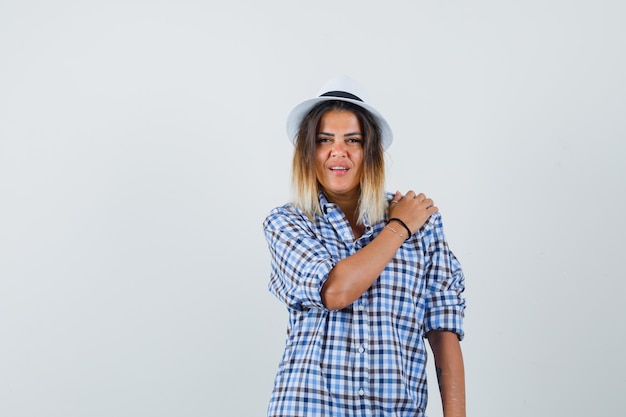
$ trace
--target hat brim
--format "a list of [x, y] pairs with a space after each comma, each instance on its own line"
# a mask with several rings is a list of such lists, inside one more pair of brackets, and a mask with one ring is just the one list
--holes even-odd
[[347, 98], [331, 96], [322, 96], [303, 101], [292, 109], [287, 118], [287, 133], [290, 141], [295, 145], [299, 129], [303, 120], [313, 107], [322, 102], [327, 101], [343, 101], [348, 102], [363, 108], [371, 113], [376, 120], [381, 130], [381, 143], [383, 150], [387, 150], [393, 140], [393, 136], [391, 128], [385, 119], [376, 109], [364, 102]]

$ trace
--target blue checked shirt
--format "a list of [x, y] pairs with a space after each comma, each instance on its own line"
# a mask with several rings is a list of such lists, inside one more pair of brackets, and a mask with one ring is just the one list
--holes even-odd
[[270, 417], [284, 417], [425, 416], [427, 396], [425, 334], [431, 330], [449, 330], [463, 337], [462, 322], [465, 304], [462, 294], [464, 290], [464, 277], [459, 263], [446, 244], [440, 213], [433, 214], [421, 229], [403, 244], [374, 284], [352, 305], [340, 310], [329, 310], [322, 303], [320, 291], [330, 271], [338, 261], [355, 253], [374, 239], [384, 228], [386, 221], [366, 225], [365, 234], [355, 240], [351, 229], [341, 210], [320, 194], [320, 201], [323, 213], [312, 221], [302, 212], [289, 204], [273, 209], [266, 218], [263, 225], [271, 256], [270, 292], [286, 305], [289, 315], [286, 344], [276, 377], [268, 411]]

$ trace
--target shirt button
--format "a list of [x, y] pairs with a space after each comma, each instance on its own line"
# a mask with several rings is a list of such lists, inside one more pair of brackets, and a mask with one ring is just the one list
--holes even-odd
[[365, 350], [366, 349], [362, 346], [360, 346], [358, 350], [359, 353], [363, 353]]
[[364, 309], [364, 307], [361, 303], [358, 307], [359, 312], [360, 311], [363, 311]]
[[358, 392], [359, 396], [364, 396], [365, 392], [363, 389], [360, 389]]

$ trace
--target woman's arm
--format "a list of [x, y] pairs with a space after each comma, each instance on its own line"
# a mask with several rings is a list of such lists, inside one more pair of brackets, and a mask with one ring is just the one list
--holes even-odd
[[432, 330], [427, 335], [433, 353], [438, 380], [443, 409], [444, 417], [466, 417], [464, 365], [460, 344], [457, 334], [449, 331], [440, 331]]
[[[351, 304], [361, 296], [375, 281], [393, 257], [406, 238], [406, 233], [401, 226], [396, 228], [394, 224], [393, 227], [399, 234], [386, 227], [382, 231], [375, 239], [356, 253], [338, 262], [330, 272], [321, 290], [321, 297], [324, 304], [329, 310], [336, 310], [344, 308]], [[402, 237], [399, 232], [404, 233]]]
[[[356, 253], [339, 261], [331, 271], [321, 290], [322, 301], [327, 308], [333, 310], [344, 308], [356, 301], [373, 283], [391, 260], [396, 252], [408, 236], [404, 226], [400, 223], [394, 221], [389, 225], [392, 229], [385, 227], [381, 233], [367, 245]], [[410, 228], [411, 234], [418, 230], [438, 208], [434, 206], [433, 201], [422, 194], [416, 195], [413, 191], [409, 191], [404, 197], [398, 191], [393, 199], [389, 209], [389, 216], [399, 218]]]

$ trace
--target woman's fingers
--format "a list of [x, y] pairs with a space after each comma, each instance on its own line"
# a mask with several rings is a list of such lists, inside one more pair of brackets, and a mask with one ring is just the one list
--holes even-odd
[[399, 218], [406, 223], [413, 233], [421, 228], [431, 215], [439, 210], [434, 204], [434, 201], [423, 193], [416, 193], [411, 189], [403, 196], [397, 191], [391, 201], [389, 209], [390, 217], [394, 217]]

